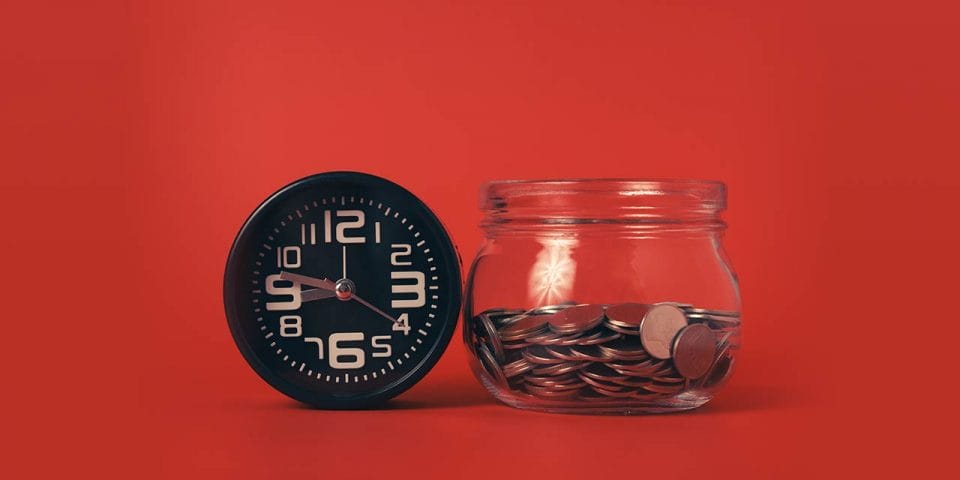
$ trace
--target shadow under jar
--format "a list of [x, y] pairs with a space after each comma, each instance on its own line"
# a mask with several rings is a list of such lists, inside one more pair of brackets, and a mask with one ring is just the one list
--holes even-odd
[[720, 242], [726, 225], [720, 218], [726, 199], [724, 183], [709, 181], [681, 180], [600, 180], [494, 181], [481, 187], [484, 241], [471, 267], [466, 290], [464, 334], [472, 370], [484, 386], [500, 401], [517, 408], [566, 413], [640, 414], [687, 410], [706, 404], [731, 375], [740, 337], [740, 301], [737, 281]]

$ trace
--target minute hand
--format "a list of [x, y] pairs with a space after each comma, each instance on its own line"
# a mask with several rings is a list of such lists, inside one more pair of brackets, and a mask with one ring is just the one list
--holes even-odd
[[376, 313], [394, 323], [398, 323], [398, 321], [391, 316], [359, 297], [355, 293], [350, 297], [355, 300]]

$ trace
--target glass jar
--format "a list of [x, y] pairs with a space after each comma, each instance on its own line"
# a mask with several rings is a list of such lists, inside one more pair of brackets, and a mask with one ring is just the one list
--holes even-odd
[[726, 199], [724, 183], [698, 180], [601, 180], [493, 181], [482, 186], [480, 208], [486, 213], [480, 225], [486, 236], [469, 272], [464, 309], [464, 338], [474, 374], [495, 397], [513, 407], [553, 412], [634, 414], [687, 410], [706, 404], [730, 377], [740, 341], [740, 301], [737, 282], [721, 243], [726, 224], [720, 218]]

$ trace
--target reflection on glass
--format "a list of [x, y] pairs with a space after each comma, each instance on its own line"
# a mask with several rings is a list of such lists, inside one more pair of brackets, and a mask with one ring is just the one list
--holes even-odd
[[576, 262], [572, 257], [573, 249], [578, 245], [578, 240], [570, 238], [545, 238], [536, 240], [542, 245], [542, 249], [538, 252], [536, 261], [531, 270], [528, 285], [528, 296], [533, 305], [551, 305], [560, 303], [567, 300], [572, 291], [576, 270]]

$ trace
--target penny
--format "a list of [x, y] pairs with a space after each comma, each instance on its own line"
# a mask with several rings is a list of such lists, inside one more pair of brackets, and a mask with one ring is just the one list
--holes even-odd
[[727, 353], [717, 361], [711, 371], [705, 376], [704, 385], [706, 387], [712, 387], [721, 384], [727, 380], [733, 370], [734, 362], [734, 357]]
[[485, 345], [480, 345], [478, 348], [478, 352], [481, 363], [486, 371], [490, 374], [497, 383], [505, 386], [507, 383], [507, 379], [497, 363], [495, 357]]
[[522, 351], [522, 357], [529, 362], [538, 365], [552, 365], [566, 362], [563, 358], [558, 358], [552, 355], [550, 351], [543, 347], [533, 347], [531, 348], [527, 348]]
[[508, 379], [524, 373], [532, 369], [533, 365], [524, 359], [520, 359], [504, 365], [502, 370], [504, 375]]
[[643, 318], [640, 327], [640, 339], [645, 350], [652, 356], [659, 359], [669, 359], [672, 355], [672, 346], [677, 335], [687, 324], [687, 320], [683, 311], [676, 306], [664, 304], [657, 304], [652, 306]]
[[716, 334], [708, 327], [702, 324], [691, 324], [684, 328], [677, 334], [673, 350], [673, 360], [676, 370], [684, 377], [690, 379], [697, 379], [704, 375], [709, 369], [714, 360], [717, 348]]
[[478, 316], [478, 322], [484, 334], [484, 339], [494, 355], [498, 363], [503, 363], [505, 360], [505, 353], [504, 348], [496, 329], [488, 315], [484, 314]]
[[551, 316], [548, 322], [550, 329], [555, 332], [562, 334], [569, 334], [578, 333], [595, 328], [603, 322], [604, 318], [604, 306], [593, 304], [591, 305], [579, 305], [565, 309]]
[[606, 315], [610, 323], [616, 326], [624, 328], [639, 328], [640, 324], [650, 307], [649, 305], [634, 303], [624, 303], [610, 306], [606, 309]]
[[542, 331], [547, 328], [546, 320], [541, 316], [521, 316], [519, 319], [500, 329], [500, 338], [506, 341], [521, 339]]

